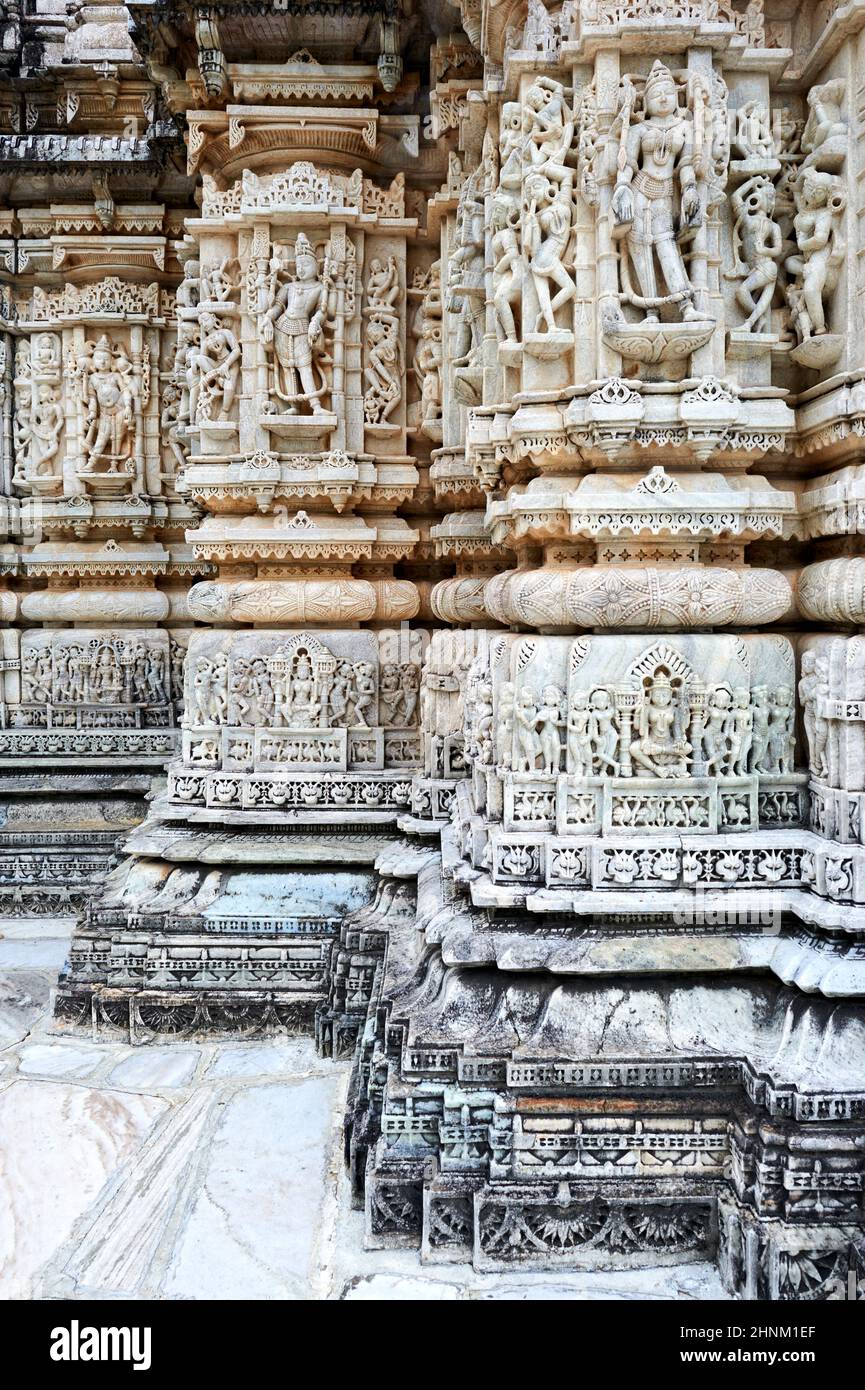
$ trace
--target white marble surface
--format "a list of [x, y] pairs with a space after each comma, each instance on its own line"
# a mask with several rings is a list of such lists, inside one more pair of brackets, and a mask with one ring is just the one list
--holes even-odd
[[[364, 1251], [362, 1214], [351, 1209], [342, 1156], [341, 1124], [349, 1067], [320, 1060], [309, 1038], [143, 1047], [52, 1033], [47, 1000], [69, 937], [49, 923], [42, 941], [31, 925], [19, 924], [11, 938], [0, 933], [0, 1298], [97, 1298], [445, 1301], [473, 1299], [703, 1299], [724, 1297], [713, 1268], [706, 1265], [605, 1275], [481, 1275], [464, 1266], [423, 1266], [415, 1251]], [[20, 948], [32, 953], [19, 965]]]
[[166, 1103], [156, 1098], [45, 1080], [34, 1082], [15, 1080], [0, 1093], [0, 1133], [3, 1137], [0, 1153], [0, 1298], [25, 1298], [37, 1291], [39, 1270], [59, 1243], [69, 1236], [75, 1223], [95, 1201], [110, 1175], [135, 1152]]

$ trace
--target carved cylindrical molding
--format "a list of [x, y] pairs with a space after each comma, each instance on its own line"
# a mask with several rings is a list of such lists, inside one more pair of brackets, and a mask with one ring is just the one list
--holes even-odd
[[19, 609], [19, 599], [18, 595], [10, 591], [0, 591], [0, 623], [4, 624], [10, 624], [17, 620]]
[[367, 580], [347, 578], [221, 581], [207, 581], [196, 584], [190, 589], [188, 601], [189, 616], [198, 621], [216, 624], [228, 622], [284, 624], [335, 623], [371, 620], [376, 616], [377, 596], [375, 584]]
[[463, 576], [443, 580], [435, 585], [431, 594], [431, 607], [436, 618], [447, 623], [471, 623], [488, 621], [488, 613], [484, 599], [488, 576]]
[[375, 619], [379, 621], [398, 621], [411, 619], [418, 615], [421, 601], [417, 586], [410, 580], [387, 578], [370, 581], [376, 593]]
[[21, 614], [24, 619], [34, 622], [133, 623], [153, 623], [165, 620], [169, 613], [169, 603], [167, 595], [155, 589], [127, 590], [86, 588], [67, 591], [42, 590], [24, 596], [21, 601]]
[[189, 590], [171, 588], [163, 591], [165, 597], [168, 603], [167, 621], [172, 622], [186, 622], [190, 621], [189, 602]]
[[432, 604], [432, 596], [435, 585], [429, 580], [416, 580], [413, 581], [418, 592], [419, 602], [418, 612], [415, 616], [422, 622], [433, 622], [436, 616]]
[[503, 572], [487, 581], [484, 602], [487, 614], [500, 624], [519, 624], [548, 631], [578, 628], [629, 628], [683, 630], [713, 626], [752, 626], [779, 621], [790, 613], [793, 594], [788, 580], [777, 571], [762, 569], [728, 569], [693, 567], [679, 569], [598, 567], [573, 570], [532, 570]]
[[798, 603], [802, 616], [813, 621], [865, 623], [865, 558], [839, 557], [806, 566], [798, 577]]

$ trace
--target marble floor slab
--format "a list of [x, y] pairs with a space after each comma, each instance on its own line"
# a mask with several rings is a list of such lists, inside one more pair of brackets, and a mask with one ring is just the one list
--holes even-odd
[[464, 1266], [423, 1266], [414, 1251], [364, 1251], [362, 1214], [351, 1209], [342, 1158], [341, 1126], [349, 1065], [320, 1060], [309, 1038], [138, 1047], [53, 1033], [48, 1000], [69, 941], [66, 923], [0, 925], [0, 1298], [439, 1301], [472, 1300], [723, 1299], [714, 1268], [702, 1265], [605, 1275], [481, 1275]]

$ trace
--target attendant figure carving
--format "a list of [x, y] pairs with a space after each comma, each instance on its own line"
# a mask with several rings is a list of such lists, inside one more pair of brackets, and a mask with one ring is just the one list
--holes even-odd
[[201, 331], [200, 344], [190, 346], [187, 355], [187, 381], [189, 389], [189, 411], [191, 421], [196, 424], [208, 423], [214, 419], [227, 420], [233, 406], [239, 377], [240, 347], [234, 334], [210, 311], [202, 311], [199, 321]]

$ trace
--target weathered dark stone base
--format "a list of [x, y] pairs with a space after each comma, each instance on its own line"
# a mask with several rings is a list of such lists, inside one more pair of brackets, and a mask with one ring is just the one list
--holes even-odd
[[[515, 918], [475, 913], [463, 888], [448, 879], [438, 852], [419, 843], [390, 841], [352, 892], [362, 905], [317, 917], [213, 916], [201, 910], [213, 870], [149, 864], [155, 894], [131, 910], [119, 872], [76, 935], [54, 1006], [57, 1024], [140, 1043], [195, 1037], [313, 1031], [322, 1056], [354, 1057], [345, 1127], [345, 1153], [355, 1205], [364, 1208], [368, 1246], [414, 1248], [430, 1263], [468, 1261], [478, 1270], [626, 1269], [714, 1259], [731, 1293], [761, 1299], [865, 1297], [861, 1274], [865, 1177], [865, 1089], [850, 1089], [850, 1060], [863, 1019], [854, 1005], [802, 994], [767, 973], [598, 975], [494, 968], [484, 947], [476, 965], [447, 958], [455, 922], [471, 919], [466, 942], [515, 931]], [[259, 877], [276, 886], [298, 872], [301, 886], [322, 868], [293, 864], [288, 842], [280, 865], [262, 866]], [[792, 1039], [808, 1038], [819, 1062], [794, 1075]], [[250, 871], [233, 863], [217, 886], [230, 899], [234, 874]], [[546, 922], [565, 938], [579, 927]], [[528, 943], [537, 926], [528, 919], [521, 928]]]
[[[862, 1015], [855, 1006], [804, 996], [769, 977], [567, 977], [447, 965], [434, 945], [436, 919], [466, 910], [443, 885], [436, 910], [429, 901], [437, 865], [387, 866], [419, 880], [416, 933], [390, 933], [353, 1065], [344, 1144], [355, 1200], [366, 1212], [366, 1240], [371, 1247], [417, 1248], [426, 1262], [471, 1261], [478, 1270], [624, 1269], [715, 1258], [731, 1293], [750, 1299], [865, 1298], [862, 1194], [865, 1189], [865, 1094], [850, 1089], [849, 1075]], [[839, 1058], [837, 1089], [817, 1090], [790, 1080], [791, 1048], [782, 1044], [787, 1018], [791, 1038], [810, 1038], [816, 1081]], [[692, 989], [703, 1043], [690, 1053], [674, 1038], [679, 1003]], [[734, 988], [748, 1024], [737, 1037], [724, 1008]], [[631, 1035], [632, 1046], [597, 1045], [598, 1018], [602, 1033]], [[494, 932], [494, 922], [478, 920], [478, 931]], [[752, 1057], [740, 1050], [750, 1028]], [[729, 1052], [717, 1045], [726, 1029]]]
[[78, 771], [31, 773], [16, 769], [0, 771], [0, 916], [53, 917], [80, 915], [98, 892], [116, 861], [118, 840], [145, 817], [153, 773], [145, 771], [120, 774]]

